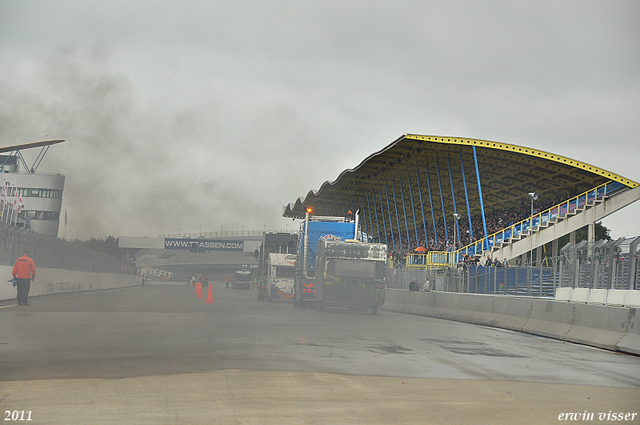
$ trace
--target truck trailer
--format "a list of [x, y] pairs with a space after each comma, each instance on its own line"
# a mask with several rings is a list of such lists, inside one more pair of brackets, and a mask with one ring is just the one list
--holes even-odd
[[384, 304], [387, 254], [387, 244], [371, 243], [362, 243], [356, 240], [338, 241], [331, 241], [319, 240], [318, 245], [315, 272], [314, 296], [318, 303], [319, 309], [323, 310], [325, 306], [334, 306], [361, 309], [370, 309], [372, 314], [376, 314], [379, 305]]
[[[275, 277], [281, 277], [288, 272], [293, 273], [293, 268], [295, 265], [295, 257], [298, 235], [294, 233], [264, 233], [263, 236], [261, 246], [256, 250], [255, 255], [259, 263], [259, 276], [257, 288], [257, 299], [270, 301], [277, 298], [272, 297], [273, 289], [269, 283], [269, 279], [274, 277], [272, 272], [275, 272]], [[292, 263], [291, 267], [280, 264], [283, 268], [278, 270], [278, 262]], [[274, 257], [270, 259], [271, 254], [285, 255], [285, 257]], [[293, 285], [293, 274], [290, 279]], [[272, 270], [272, 266], [276, 266], [276, 270]], [[276, 289], [275, 295], [279, 294]], [[287, 298], [292, 299], [292, 296]]]

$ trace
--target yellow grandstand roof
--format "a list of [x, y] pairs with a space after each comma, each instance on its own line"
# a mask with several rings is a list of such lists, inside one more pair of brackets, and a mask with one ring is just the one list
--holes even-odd
[[[542, 199], [566, 199], [610, 181], [614, 181], [630, 188], [637, 187], [638, 183], [598, 167], [555, 154], [512, 144], [465, 138], [405, 134], [383, 149], [371, 155], [355, 168], [344, 170], [334, 182], [325, 182], [318, 191], [310, 191], [306, 197], [286, 206], [283, 217], [302, 218], [307, 207], [311, 207], [316, 215], [338, 215], [348, 209], [368, 209], [380, 211], [381, 198], [386, 202], [387, 193], [398, 202], [404, 201], [409, 210], [412, 200], [414, 206], [420, 207], [420, 193], [425, 209], [429, 208], [429, 186], [434, 202], [433, 212], [436, 218], [442, 217], [442, 206], [447, 211], [453, 211], [453, 197], [459, 210], [468, 198], [471, 214], [480, 213], [479, 193], [473, 150], [475, 146], [485, 211], [489, 211], [529, 203], [528, 193], [536, 191]], [[444, 206], [439, 202], [441, 190]]]

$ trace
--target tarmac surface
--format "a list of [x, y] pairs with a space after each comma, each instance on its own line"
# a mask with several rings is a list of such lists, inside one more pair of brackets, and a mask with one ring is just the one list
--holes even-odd
[[297, 309], [288, 302], [258, 302], [254, 291], [225, 289], [221, 282], [213, 282], [213, 305], [197, 297], [193, 287], [152, 282], [143, 286], [91, 292], [67, 293], [29, 298], [30, 306], [17, 306], [15, 301], [0, 302], [0, 407], [5, 421], [29, 417], [34, 424], [440, 424], [464, 423], [487, 424], [543, 424], [578, 418], [582, 422], [613, 423], [640, 423], [640, 358], [510, 331], [384, 311], [375, 315], [358, 311]]

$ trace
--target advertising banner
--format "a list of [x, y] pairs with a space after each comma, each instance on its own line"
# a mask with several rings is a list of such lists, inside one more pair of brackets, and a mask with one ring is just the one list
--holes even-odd
[[233, 251], [238, 251], [242, 252], [244, 249], [244, 241], [238, 240], [201, 239], [165, 238], [164, 241], [164, 249], [171, 249], [196, 250], [203, 250], [208, 251], [212, 250]]

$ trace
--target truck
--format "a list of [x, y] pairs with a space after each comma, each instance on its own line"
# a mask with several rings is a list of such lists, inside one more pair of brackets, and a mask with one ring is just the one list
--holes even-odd
[[[275, 263], [282, 260], [270, 259], [270, 254], [280, 254], [293, 256], [288, 258], [287, 262], [294, 261], [295, 266], [295, 256], [298, 237], [297, 233], [278, 232], [280, 233], [264, 233], [260, 247], [255, 251], [255, 256], [258, 260], [258, 272], [257, 299], [270, 301], [277, 298], [272, 297], [272, 289], [269, 283], [269, 277], [272, 276], [272, 265], [279, 266]], [[284, 268], [280, 270], [276, 269], [276, 277], [281, 273], [285, 273], [288, 271]]]
[[233, 279], [232, 286], [233, 289], [243, 289], [250, 290], [252, 277], [251, 276], [251, 271], [244, 269], [237, 269], [235, 275]]
[[[358, 227], [358, 215], [355, 213], [355, 221], [345, 217], [311, 216], [308, 210], [299, 231], [293, 303], [295, 307], [323, 308], [327, 305], [341, 305], [353, 307], [373, 307], [374, 303], [366, 297], [358, 300], [354, 299], [339, 301], [339, 295], [335, 294], [331, 300], [323, 298], [323, 294], [331, 296], [331, 292], [326, 288], [324, 275], [326, 266], [326, 258], [318, 264], [317, 259], [320, 243], [325, 248], [327, 242], [342, 242], [350, 240], [369, 240], [368, 236], [361, 233]], [[340, 264], [354, 262], [353, 266], [357, 267], [358, 258], [345, 256]], [[316, 267], [321, 264], [323, 275], [318, 279]], [[384, 291], [381, 292], [376, 303], [384, 302]], [[385, 254], [383, 258], [386, 265], [386, 244], [376, 244], [383, 246]], [[334, 260], [338, 258], [329, 257]]]
[[294, 283], [295, 265], [297, 256], [295, 254], [279, 253], [268, 253], [268, 273], [264, 290], [258, 293], [263, 293], [262, 298], [268, 301], [277, 300], [292, 300], [294, 292]]
[[377, 314], [378, 306], [384, 304], [386, 287], [385, 283], [386, 277], [387, 245], [378, 243], [362, 243], [356, 240], [338, 241], [331, 241], [319, 240], [316, 261], [315, 297], [318, 301], [319, 309], [323, 310], [326, 305], [368, 310], [373, 314]]

